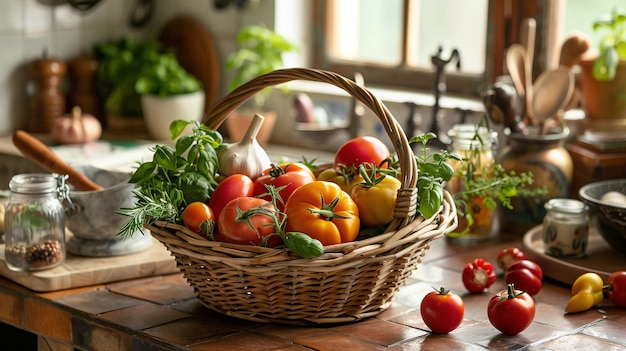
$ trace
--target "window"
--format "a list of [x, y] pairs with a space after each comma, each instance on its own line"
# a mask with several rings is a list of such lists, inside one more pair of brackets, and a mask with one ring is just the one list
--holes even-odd
[[453, 59], [445, 68], [446, 90], [450, 94], [478, 96], [482, 88], [498, 76], [504, 74], [504, 52], [512, 43], [519, 42], [520, 24], [524, 18], [534, 17], [537, 22], [537, 34], [533, 72], [534, 76], [558, 62], [560, 44], [568, 34], [576, 30], [588, 33], [592, 38], [591, 23], [601, 14], [609, 12], [623, 0], [592, 1], [584, 0], [436, 0], [317, 0], [315, 4], [314, 21], [316, 37], [313, 62], [316, 67], [331, 70], [349, 77], [358, 71], [364, 75], [366, 84], [420, 90], [434, 90], [435, 70], [431, 58], [441, 48], [440, 59], [449, 60], [453, 49], [457, 49], [460, 54], [461, 68], [457, 70]]

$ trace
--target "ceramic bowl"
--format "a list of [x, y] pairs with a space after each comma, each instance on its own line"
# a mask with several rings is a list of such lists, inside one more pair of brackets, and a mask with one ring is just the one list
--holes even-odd
[[626, 179], [616, 179], [596, 182], [585, 185], [580, 189], [579, 194], [580, 198], [588, 205], [590, 218], [592, 226], [595, 226], [603, 238], [611, 247], [620, 252], [626, 254], [626, 207], [622, 207], [601, 201], [602, 196], [610, 191], [616, 191], [626, 195]]

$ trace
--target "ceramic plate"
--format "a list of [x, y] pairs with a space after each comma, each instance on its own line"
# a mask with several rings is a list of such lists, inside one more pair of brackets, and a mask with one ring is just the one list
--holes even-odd
[[542, 238], [542, 226], [536, 226], [526, 233], [523, 240], [524, 251], [530, 260], [537, 262], [542, 268], [544, 275], [558, 281], [568, 284], [572, 284], [578, 276], [588, 272], [593, 272], [597, 273], [606, 281], [609, 275], [614, 271], [626, 269], [626, 256], [612, 249], [594, 228], [590, 229], [587, 251], [587, 256], [580, 258], [558, 258], [544, 254], [544, 244]]

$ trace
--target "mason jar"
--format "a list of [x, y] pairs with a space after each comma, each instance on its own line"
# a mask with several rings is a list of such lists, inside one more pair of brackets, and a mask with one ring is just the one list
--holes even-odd
[[588, 242], [589, 223], [587, 215], [588, 209], [584, 203], [578, 200], [562, 198], [554, 198], [545, 203], [545, 208], [547, 213], [543, 221], [543, 232], [544, 252], [548, 255], [556, 257], [581, 257], [585, 255]]
[[9, 269], [16, 271], [33, 271], [46, 269], [54, 267], [64, 262], [66, 256], [65, 239], [65, 209], [63, 201], [68, 199], [69, 189], [65, 183], [66, 176], [61, 176], [54, 174], [33, 173], [13, 176], [9, 184], [11, 195], [5, 211], [5, 258]]
[[[482, 171], [494, 164], [498, 138], [497, 132], [482, 126], [478, 126], [474, 124], [457, 124], [447, 133], [450, 138], [450, 152], [456, 154], [462, 158], [463, 162], [450, 159], [448, 161], [456, 174], [446, 183], [446, 189], [453, 195], [463, 192], [465, 188], [465, 181], [471, 172], [471, 178], [478, 178], [483, 176]], [[463, 201], [457, 204], [459, 213], [459, 224], [456, 230], [447, 235], [448, 239], [464, 244], [468, 244], [489, 239], [494, 231], [494, 209], [487, 206], [484, 196], [479, 194], [470, 196]], [[460, 169], [464, 174], [459, 174]]]

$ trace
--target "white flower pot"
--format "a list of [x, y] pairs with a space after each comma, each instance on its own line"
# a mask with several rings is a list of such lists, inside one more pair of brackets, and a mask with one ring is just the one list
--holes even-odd
[[[142, 108], [147, 129], [151, 137], [156, 140], [171, 140], [169, 132], [169, 125], [175, 120], [195, 120], [200, 121], [203, 115], [205, 104], [205, 95], [204, 91], [199, 91], [193, 93], [163, 97], [151, 95], [142, 95], [141, 100]], [[184, 133], [191, 133], [191, 128], [189, 125]]]

